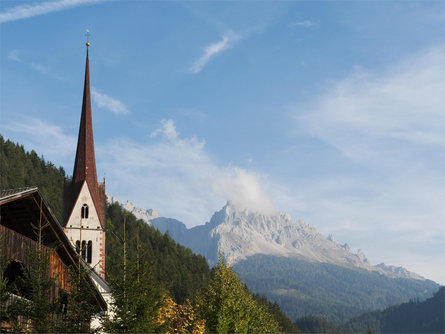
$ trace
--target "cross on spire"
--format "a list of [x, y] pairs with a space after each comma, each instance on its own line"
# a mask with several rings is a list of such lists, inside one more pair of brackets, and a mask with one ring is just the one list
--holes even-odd
[[89, 38], [90, 36], [90, 30], [88, 29], [86, 29], [86, 33], [85, 35], [87, 40], [86, 45], [87, 47], [90, 46]]

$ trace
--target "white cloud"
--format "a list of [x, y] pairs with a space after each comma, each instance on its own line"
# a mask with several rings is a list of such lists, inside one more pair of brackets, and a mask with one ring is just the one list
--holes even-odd
[[16, 121], [8, 123], [2, 125], [2, 132], [5, 137], [14, 140], [14, 138], [19, 137], [20, 139], [20, 144], [24, 145], [27, 150], [34, 149], [39, 155], [43, 155], [46, 159], [56, 163], [58, 162], [62, 164], [67, 162], [70, 164], [74, 161], [74, 157], [76, 146], [76, 138], [73, 136], [66, 135], [61, 127], [55, 125], [37, 118], [31, 117], [23, 119], [21, 122]]
[[103, 93], [98, 92], [96, 89], [92, 88], [91, 92], [92, 94], [93, 101], [96, 103], [99, 108], [103, 108], [107, 109], [116, 115], [122, 114], [126, 114], [129, 112], [127, 108], [122, 102]]
[[37, 64], [30, 64], [31, 67], [35, 70], [42, 73], [47, 74], [48, 72], [47, 68], [45, 66]]
[[199, 73], [212, 58], [223, 51], [233, 46], [234, 43], [240, 39], [240, 37], [233, 33], [228, 33], [223, 36], [221, 41], [211, 44], [205, 47], [204, 51], [200, 58], [195, 61], [190, 68], [191, 73]]
[[48, 68], [42, 65], [38, 64], [37, 64], [23, 60], [19, 55], [19, 50], [12, 50], [8, 55], [7, 57], [8, 59], [25, 65], [31, 68], [36, 71], [40, 72], [47, 75], [50, 74]]
[[290, 24], [291, 27], [297, 26], [301, 26], [307, 28], [316, 27], [314, 26], [319, 26], [319, 22], [314, 20], [300, 20], [302, 21], [297, 21]]
[[178, 135], [174, 121], [170, 119], [171, 120], [163, 120], [161, 121], [162, 127], [159, 128], [152, 132], [150, 136], [155, 137], [159, 135], [159, 134], [163, 134], [165, 137], [171, 141], [173, 141], [177, 139]]
[[12, 50], [8, 55], [8, 57], [7, 58], [14, 61], [19, 62], [21, 62], [21, 60], [19, 56], [19, 51], [17, 50]]
[[301, 128], [313, 135], [334, 146], [354, 161], [368, 165], [393, 164], [398, 160], [408, 160], [418, 155], [420, 146], [436, 145], [443, 146], [445, 142], [445, 96], [442, 91], [445, 85], [444, 47], [434, 49], [395, 65], [384, 73], [367, 73], [360, 70], [347, 78], [335, 83], [327, 94], [318, 98], [312, 105], [306, 106], [307, 112], [297, 113], [296, 118]]
[[21, 19], [23, 19], [41, 15], [64, 10], [72, 8], [77, 6], [91, 4], [103, 1], [105, 0], [61, 0], [59, 1], [49, 1], [41, 3], [30, 5], [21, 5], [14, 7], [8, 8], [4, 11], [0, 13], [0, 23], [4, 23]]
[[212, 187], [214, 192], [223, 198], [228, 198], [234, 205], [243, 208], [256, 212], [273, 215], [276, 211], [267, 193], [265, 192], [261, 183], [261, 176], [257, 174], [238, 167], [230, 167], [219, 170], [217, 175], [212, 179]]
[[[303, 204], [303, 218], [325, 233], [334, 233], [338, 239], [364, 249], [372, 262], [381, 262], [406, 266], [411, 270], [425, 272], [418, 264], [422, 261], [412, 262], [410, 256], [416, 253], [415, 247], [429, 248], [430, 253], [442, 252], [438, 245], [445, 242], [445, 209], [443, 205], [445, 198], [445, 181], [443, 167], [445, 156], [445, 96], [443, 92], [445, 85], [445, 49], [441, 46], [417, 54], [380, 72], [357, 70], [350, 76], [332, 83], [325, 94], [315, 97], [313, 102], [293, 109], [299, 135], [310, 136], [334, 148], [333, 152], [339, 152], [342, 164], [351, 168], [333, 172], [318, 179], [299, 180], [293, 187], [304, 190], [304, 194], [294, 194]], [[405, 253], [405, 258], [398, 257], [395, 264], [390, 254], [394, 252]], [[444, 283], [444, 274], [433, 278]], [[429, 254], [424, 254], [424, 262]], [[442, 265], [445, 260], [442, 254]], [[382, 254], [384, 249], [387, 255]]]
[[224, 205], [227, 200], [252, 210], [263, 212], [270, 211], [272, 207], [271, 202], [261, 184], [264, 177], [250, 171], [233, 166], [221, 166], [215, 163], [205, 149], [205, 142], [194, 137], [182, 138], [178, 133], [172, 120], [164, 120], [160, 128], [152, 133], [151, 140], [143, 145], [124, 138], [116, 138], [105, 145], [97, 147], [97, 156], [100, 157], [99, 167], [106, 172], [107, 177], [112, 181], [107, 191], [123, 200], [129, 199], [140, 207], [153, 207], [162, 215], [176, 218], [191, 226], [204, 223], [213, 213]]

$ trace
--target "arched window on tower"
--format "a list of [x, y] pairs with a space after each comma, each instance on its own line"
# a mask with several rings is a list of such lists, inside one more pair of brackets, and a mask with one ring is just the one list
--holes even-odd
[[92, 240], [88, 241], [87, 252], [87, 263], [92, 263], [92, 241], [90, 241]]
[[86, 242], [84, 241], [82, 241], [82, 248], [81, 252], [83, 260], [87, 259], [86, 258]]
[[89, 209], [87, 204], [83, 204], [82, 208], [81, 209], [81, 218], [83, 219], [87, 219], [89, 214]]
[[76, 250], [79, 255], [80, 253], [80, 242], [78, 239], [76, 242]]

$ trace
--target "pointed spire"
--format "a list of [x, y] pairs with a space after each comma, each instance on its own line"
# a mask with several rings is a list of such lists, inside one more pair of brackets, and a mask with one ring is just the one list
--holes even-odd
[[71, 211], [81, 189], [82, 185], [86, 182], [96, 208], [102, 228], [105, 228], [105, 210], [104, 206], [105, 200], [105, 184], [98, 184], [97, 179], [94, 146], [90, 90], [89, 71], [89, 59], [88, 48], [90, 44], [88, 41], [86, 44], [87, 48], [83, 97], [82, 108], [75, 162], [74, 166], [71, 193]]
[[91, 103], [89, 73], [89, 60], [88, 49], [89, 43], [87, 43], [87, 49], [85, 75], [83, 97], [81, 118], [78, 138], [78, 142], [75, 162], [73, 174], [73, 182], [75, 183], [87, 180], [90, 190], [92, 187], [97, 188], [97, 180], [95, 159], [92, 120]]

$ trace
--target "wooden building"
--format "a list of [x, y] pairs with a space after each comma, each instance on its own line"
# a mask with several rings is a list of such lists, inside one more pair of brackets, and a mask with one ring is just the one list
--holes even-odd
[[[54, 300], [59, 297], [62, 292], [70, 293], [70, 277], [69, 266], [75, 270], [78, 266], [78, 259], [76, 251], [72, 246], [65, 233], [46, 202], [37, 188], [27, 188], [12, 190], [0, 190], [0, 257], [6, 263], [3, 275], [9, 283], [13, 282], [22, 271], [31, 265], [30, 252], [38, 247], [37, 236], [35, 226], [39, 226], [39, 222], [47, 227], [44, 229], [43, 252], [49, 252], [50, 263], [49, 276], [56, 279], [50, 291], [50, 299]], [[86, 276], [85, 283], [89, 285], [94, 293], [94, 303], [98, 305], [101, 310], [105, 311], [108, 306], [90, 276]]]

